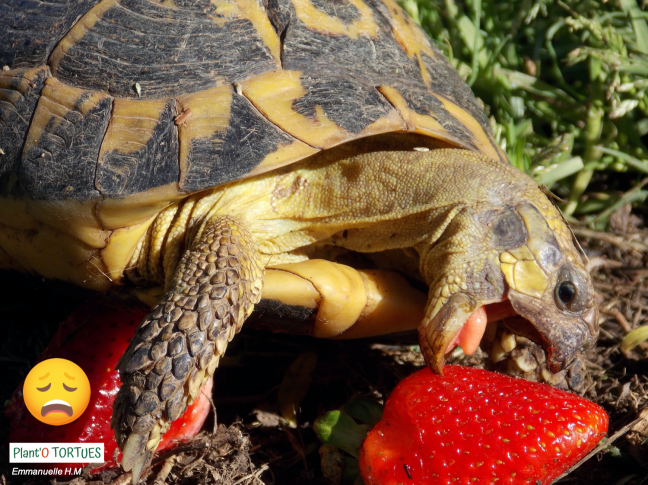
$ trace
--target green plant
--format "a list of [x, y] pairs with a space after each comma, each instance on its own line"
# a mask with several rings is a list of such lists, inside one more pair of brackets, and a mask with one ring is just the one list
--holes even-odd
[[[513, 164], [529, 173], [540, 183], [544, 183], [566, 202], [561, 206], [568, 217], [578, 215], [593, 227], [603, 228], [611, 211], [627, 203], [642, 203], [648, 194], [642, 187], [622, 193], [638, 185], [648, 172], [648, 151], [645, 142], [648, 131], [648, 15], [635, 0], [518, 0], [505, 2], [490, 0], [403, 0], [402, 5], [436, 42], [485, 104], [497, 140], [506, 150]], [[595, 181], [602, 178], [616, 177], [624, 182], [618, 191], [602, 191]]]

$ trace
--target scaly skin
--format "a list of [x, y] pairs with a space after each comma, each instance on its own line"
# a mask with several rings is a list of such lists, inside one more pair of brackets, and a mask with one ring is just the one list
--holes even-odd
[[[506, 318], [506, 326], [544, 346], [551, 371], [556, 372], [567, 365], [579, 350], [593, 344], [598, 332], [598, 315], [584, 259], [574, 246], [572, 236], [561, 215], [533, 180], [513, 167], [469, 151], [452, 149], [406, 151], [388, 138], [367, 140], [326, 151], [297, 164], [190, 197], [176, 209], [168, 209], [148, 233], [131, 265], [143, 271], [130, 277], [160, 279], [163, 271], [169, 292], [143, 323], [121, 364], [125, 382], [115, 408], [114, 422], [119, 445], [124, 447], [124, 466], [138, 476], [168, 425], [184, 408], [206, 375], [211, 375], [228, 342], [260, 298], [262, 266], [303, 261], [334, 245], [363, 254], [398, 250], [419, 259], [409, 276], [422, 279], [430, 287], [425, 315], [419, 329], [421, 348], [429, 367], [441, 374], [447, 349], [470, 325], [469, 318], [483, 306], [508, 299], [519, 317]], [[244, 287], [235, 293], [236, 282], [219, 281], [217, 290], [207, 286], [217, 268], [207, 258], [222, 261], [214, 230], [231, 225], [241, 233], [237, 256]], [[199, 315], [218, 314], [218, 323], [202, 321]], [[239, 308], [229, 321], [219, 319], [239, 303]], [[176, 270], [173, 261], [190, 246]], [[345, 294], [334, 304], [348, 305]], [[200, 263], [205, 274], [194, 274]], [[174, 365], [165, 353], [173, 351]]]
[[186, 252], [177, 269], [173, 288], [142, 322], [128, 348], [118, 364], [123, 384], [115, 401], [112, 421], [117, 441], [123, 452], [122, 468], [133, 471], [133, 483], [136, 483], [170, 423], [182, 415], [187, 407], [198, 395], [199, 390], [214, 372], [226, 347], [261, 297], [263, 271], [251, 236], [242, 224], [229, 217], [215, 216], [207, 218], [196, 235], [192, 248]]
[[[598, 319], [593, 290], [583, 257], [574, 246], [572, 235], [560, 213], [534, 181], [518, 169], [465, 150], [396, 151], [398, 143], [387, 138], [381, 142], [370, 140], [352, 147], [344, 145], [289, 167], [219, 188], [195, 202], [191, 200], [191, 214], [176, 220], [181, 221], [199, 220], [208, 209], [235, 215], [246, 221], [262, 255], [274, 265], [299, 261], [312, 257], [325, 246], [339, 246], [356, 252], [373, 253], [390, 250], [414, 250], [418, 257], [418, 271], [409, 277], [420, 277], [430, 287], [425, 318], [420, 328], [422, 350], [431, 366], [441, 372], [446, 350], [473, 313], [482, 306], [509, 299], [515, 310], [534, 326], [534, 331], [511, 320], [516, 331], [543, 345], [548, 352], [548, 362], [554, 373], [564, 367], [575, 352], [593, 343], [598, 333]], [[560, 279], [572, 282], [577, 292], [569, 308], [556, 299], [555, 289]], [[144, 251], [139, 254], [140, 265], [151, 256]], [[179, 232], [178, 225], [173, 223], [168, 227], [171, 234]], [[165, 250], [171, 254], [178, 252], [177, 244]], [[189, 212], [184, 206], [179, 212], [185, 214]]]

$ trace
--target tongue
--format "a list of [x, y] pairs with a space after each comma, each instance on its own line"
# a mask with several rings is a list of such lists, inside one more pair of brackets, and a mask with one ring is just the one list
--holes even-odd
[[447, 348], [446, 353], [452, 350], [456, 345], [460, 345], [464, 353], [471, 356], [477, 349], [486, 328], [487, 322], [487, 315], [484, 306], [480, 306], [468, 319], [459, 333], [453, 340]]

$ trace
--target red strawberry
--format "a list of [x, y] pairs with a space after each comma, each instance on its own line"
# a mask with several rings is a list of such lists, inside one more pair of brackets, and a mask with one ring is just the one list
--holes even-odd
[[[113, 453], [118, 449], [110, 425], [112, 405], [121, 383], [115, 367], [120, 357], [127, 347], [139, 322], [146, 316], [146, 312], [139, 310], [128, 311], [95, 304], [86, 304], [75, 311], [61, 324], [47, 347], [39, 358], [39, 362], [51, 358], [63, 358], [73, 361], [85, 371], [89, 379], [91, 390], [90, 402], [85, 412], [76, 420], [66, 425], [58, 426], [47, 425], [35, 419], [26, 408], [22, 395], [22, 383], [14, 393], [10, 403], [5, 412], [10, 421], [9, 442], [104, 442], [106, 464], [102, 469], [116, 466]], [[212, 379], [203, 388], [199, 398], [187, 410], [181, 418], [172, 423], [170, 430], [165, 434], [159, 446], [158, 451], [172, 447], [176, 441], [194, 436], [200, 429], [208, 414], [211, 406], [205, 395], [211, 396]], [[77, 468], [82, 465], [59, 464], [59, 468]]]
[[409, 484], [547, 484], [594, 448], [607, 431], [608, 418], [604, 410], [597, 405], [575, 395], [540, 384], [467, 367], [445, 366], [443, 378], [426, 369], [416, 372], [399, 383], [387, 401], [382, 419], [369, 433], [361, 448], [360, 469], [365, 483], [374, 485]]

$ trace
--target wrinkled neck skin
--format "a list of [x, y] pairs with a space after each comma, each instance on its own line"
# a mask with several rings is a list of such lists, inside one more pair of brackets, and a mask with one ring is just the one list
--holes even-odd
[[[540, 337], [527, 330], [528, 336], [541, 343], [562, 366], [578, 348], [590, 343], [597, 330], [588, 315], [558, 331], [550, 320], [538, 325], [538, 314], [554, 303], [554, 288], [561, 267], [568, 265], [568, 277], [577, 272], [587, 302], [593, 291], [581, 257], [572, 244], [572, 236], [558, 211], [529, 177], [515, 168], [465, 150], [408, 147], [405, 151], [389, 140], [380, 147], [363, 140], [364, 146], [342, 146], [319, 154], [296, 164], [197, 195], [160, 215], [133, 258], [133, 265], [158, 275], [157, 282], [170, 280], [179, 256], [210, 215], [228, 214], [246, 222], [268, 266], [318, 257], [333, 246], [361, 253], [378, 254], [401, 249], [418, 258], [418, 267], [411, 268], [409, 276], [422, 278], [430, 288], [427, 312], [421, 328], [422, 349], [432, 368], [441, 371], [445, 349], [478, 307], [509, 297], [516, 312], [531, 322]], [[155, 253], [148, 247], [162, 247]], [[551, 317], [563, 321], [563, 314]], [[156, 244], [155, 237], [165, 240]], [[556, 344], [558, 340], [571, 342]]]

